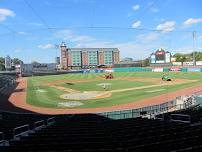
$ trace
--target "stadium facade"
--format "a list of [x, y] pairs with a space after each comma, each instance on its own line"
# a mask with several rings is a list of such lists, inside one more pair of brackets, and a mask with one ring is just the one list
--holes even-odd
[[71, 69], [83, 69], [87, 68], [103, 66], [112, 67], [114, 64], [119, 62], [120, 61], [119, 54], [119, 49], [117, 48], [67, 48], [66, 44], [63, 41], [61, 45], [60, 44], [61, 52], [61, 68], [66, 70]]

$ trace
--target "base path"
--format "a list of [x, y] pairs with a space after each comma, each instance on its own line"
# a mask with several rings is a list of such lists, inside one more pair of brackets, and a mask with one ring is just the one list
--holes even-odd
[[[125, 110], [139, 108], [147, 106], [149, 106], [164, 103], [164, 102], [172, 100], [179, 96], [187, 95], [191, 95], [202, 90], [202, 85], [195, 86], [169, 93], [153, 97], [151, 97], [137, 101], [126, 104], [116, 105], [111, 107], [99, 108], [91, 108], [69, 109], [49, 108], [37, 107], [26, 103], [26, 96], [27, 82], [27, 78], [21, 78], [17, 80], [19, 83], [16, 89], [17, 90], [13, 92], [9, 99], [9, 100], [14, 106], [29, 110], [33, 112], [44, 114], [72, 114], [91, 113], [97, 113], [104, 112], [121, 110]], [[20, 90], [22, 91], [17, 91]]]

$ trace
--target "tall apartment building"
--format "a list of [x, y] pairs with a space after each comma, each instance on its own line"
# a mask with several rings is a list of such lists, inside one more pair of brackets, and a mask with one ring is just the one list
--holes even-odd
[[64, 69], [79, 69], [93, 67], [97, 67], [100, 65], [109, 66], [113, 66], [114, 64], [119, 62], [119, 52], [118, 48], [67, 48], [66, 44], [64, 42], [60, 45], [61, 51], [61, 68]]

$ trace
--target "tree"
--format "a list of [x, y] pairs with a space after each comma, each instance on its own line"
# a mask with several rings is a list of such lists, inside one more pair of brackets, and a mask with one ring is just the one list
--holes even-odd
[[176, 57], [176, 62], [185, 62], [193, 60], [192, 59], [190, 55], [188, 54], [183, 54], [177, 53], [173, 56]]
[[202, 52], [195, 52], [191, 53], [192, 58], [194, 55], [195, 57], [197, 62], [198, 61], [202, 61]]
[[1, 57], [0, 58], [0, 64], [5, 64], [5, 58]]
[[38, 64], [40, 63], [36, 61], [32, 61], [31, 64]]
[[149, 58], [146, 58], [144, 61], [143, 59], [142, 66], [145, 67], [150, 65], [150, 59]]
[[15, 58], [11, 61], [15, 64], [14, 65], [23, 63], [20, 59], [16, 58]]
[[1, 63], [0, 64], [0, 71], [5, 71], [5, 65]]

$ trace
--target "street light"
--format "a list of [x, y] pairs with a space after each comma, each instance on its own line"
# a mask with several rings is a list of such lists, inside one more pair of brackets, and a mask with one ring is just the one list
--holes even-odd
[[196, 61], [195, 50], [195, 43], [196, 31], [194, 31], [192, 32], [193, 44], [193, 65], [195, 66], [196, 65]]

